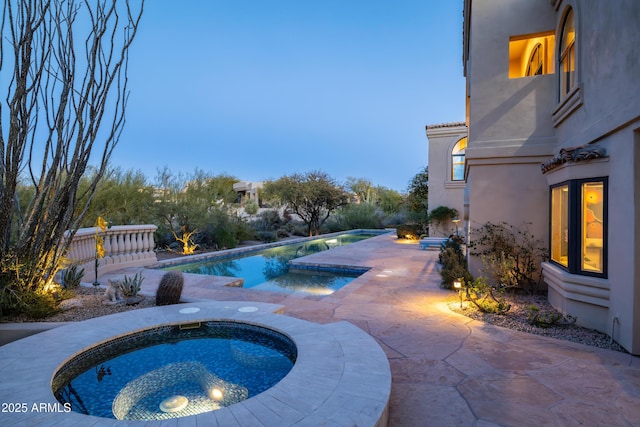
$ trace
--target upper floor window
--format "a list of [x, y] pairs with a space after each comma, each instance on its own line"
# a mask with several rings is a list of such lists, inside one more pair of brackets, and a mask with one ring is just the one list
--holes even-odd
[[550, 74], [554, 72], [554, 53], [555, 35], [552, 30], [547, 32], [509, 37], [509, 78], [518, 78], [546, 74]]
[[559, 54], [558, 58], [559, 68], [559, 76], [560, 82], [559, 86], [560, 94], [560, 99], [567, 95], [576, 84], [575, 71], [575, 44], [576, 36], [575, 32], [574, 13], [572, 8], [569, 8], [565, 16], [561, 29], [561, 36], [559, 46]]
[[525, 74], [525, 76], [530, 76], [539, 75], [543, 74], [543, 53], [542, 44], [538, 43], [535, 46], [530, 56]]
[[451, 157], [451, 180], [456, 181], [464, 181], [465, 165], [465, 152], [467, 145], [467, 136], [458, 141], [455, 145], [452, 150]]

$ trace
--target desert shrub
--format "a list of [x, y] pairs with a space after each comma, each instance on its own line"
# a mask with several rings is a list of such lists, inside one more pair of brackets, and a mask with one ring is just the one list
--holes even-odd
[[84, 275], [84, 268], [79, 269], [77, 265], [72, 265], [61, 272], [60, 280], [63, 287], [67, 289], [74, 289], [79, 286]]
[[179, 303], [184, 283], [184, 280], [182, 272], [175, 270], [166, 273], [162, 278], [159, 284], [156, 294], [156, 305], [160, 306], [164, 305], [177, 304]]
[[256, 239], [267, 243], [276, 241], [280, 237], [288, 237], [289, 233], [286, 229], [287, 225], [280, 216], [276, 209], [262, 211], [250, 224], [254, 230], [254, 235]]
[[407, 222], [407, 216], [405, 212], [397, 212], [383, 218], [382, 222], [382, 226], [385, 227], [395, 227], [395, 226], [403, 224]]
[[128, 298], [137, 296], [137, 295], [141, 288], [141, 285], [144, 279], [142, 273], [138, 273], [132, 277], [125, 276], [120, 284], [120, 288], [124, 296]]
[[451, 221], [457, 217], [458, 213], [456, 209], [443, 206], [439, 206], [431, 211], [428, 215], [428, 220], [431, 225], [433, 230], [436, 230], [441, 233], [448, 234], [450, 233], [450, 229], [446, 229], [451, 225]]
[[278, 229], [284, 225], [284, 221], [280, 216], [277, 210], [273, 209], [269, 210], [265, 210], [261, 212], [257, 215], [256, 219], [251, 222], [251, 226], [252, 225], [256, 231], [274, 231]]
[[295, 236], [299, 236], [306, 237], [308, 236], [308, 230], [306, 226], [304, 224], [300, 223], [291, 223], [290, 230], [291, 234]]
[[210, 211], [205, 222], [197, 228], [200, 232], [195, 240], [201, 247], [207, 247], [219, 249], [236, 247], [240, 241], [251, 239], [253, 235], [252, 227], [240, 218], [229, 214], [225, 209], [215, 208]]
[[57, 307], [58, 303], [53, 294], [46, 292], [30, 292], [23, 296], [23, 301], [26, 305], [23, 313], [28, 317], [35, 319], [42, 319], [48, 317], [57, 313], [58, 311]]
[[255, 238], [260, 241], [267, 243], [273, 242], [277, 241], [277, 236], [275, 232], [271, 231], [267, 231], [261, 230], [263, 231], [256, 231], [255, 234]]
[[253, 200], [249, 200], [244, 203], [244, 210], [247, 214], [252, 216], [253, 215], [257, 214], [257, 213], [259, 209], [258, 203]]
[[9, 252], [0, 260], [0, 317], [4, 317], [11, 318], [23, 314], [32, 318], [44, 318], [57, 312], [57, 302], [52, 293], [46, 289], [46, 285], [44, 281], [39, 281], [32, 284], [24, 271], [30, 269], [38, 268], [38, 263], [20, 262], [15, 255]]
[[458, 279], [462, 279], [464, 283], [471, 281], [472, 277], [467, 268], [466, 258], [462, 249], [462, 239], [458, 237], [454, 237], [447, 240], [441, 248], [439, 255], [440, 273], [442, 279], [441, 286], [447, 289], [453, 289], [453, 282]]
[[480, 277], [472, 281], [465, 281], [464, 286], [466, 295], [466, 299], [473, 303], [480, 311], [486, 313], [503, 314], [510, 310], [511, 307], [502, 296], [503, 290], [497, 289], [491, 286], [488, 282], [485, 277]]
[[350, 204], [343, 207], [335, 214], [332, 222], [335, 226], [336, 229], [331, 231], [339, 231], [357, 229], [377, 229], [382, 228], [382, 213], [373, 204], [365, 203], [361, 203], [359, 204]]
[[429, 214], [429, 221], [445, 222], [445, 221], [453, 219], [457, 217], [458, 213], [456, 209], [443, 206], [439, 206], [431, 211]]
[[578, 318], [570, 315], [564, 315], [561, 313], [554, 310], [542, 310], [534, 304], [533, 304], [528, 307], [529, 312], [527, 316], [528, 322], [532, 325], [544, 328], [556, 326], [564, 326], [574, 324]]
[[278, 239], [283, 238], [287, 238], [289, 237], [289, 233], [286, 228], [281, 228], [276, 231], [276, 235]]
[[40, 290], [27, 289], [23, 287], [14, 287], [8, 288], [4, 287], [0, 293], [0, 317], [5, 318], [11, 318], [22, 314], [30, 318], [37, 319], [46, 318], [58, 312], [57, 307], [58, 303], [55, 298], [51, 293]]
[[418, 240], [421, 235], [427, 234], [425, 229], [422, 224], [404, 224], [396, 226], [397, 237], [402, 238], [414, 240]]
[[489, 222], [472, 231], [475, 238], [470, 242], [470, 253], [481, 258], [485, 266], [485, 271], [496, 286], [533, 292], [537, 291], [540, 280], [540, 265], [546, 258], [547, 250], [542, 241], [529, 232], [528, 228], [529, 224], [525, 224], [518, 228], [503, 222], [498, 224]]

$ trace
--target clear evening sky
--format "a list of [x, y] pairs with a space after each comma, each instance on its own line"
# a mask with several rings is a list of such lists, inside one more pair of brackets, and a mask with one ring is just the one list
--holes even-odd
[[131, 91], [126, 127], [110, 163], [114, 166], [142, 171], [152, 182], [158, 169], [167, 166], [171, 171], [189, 173], [198, 168], [212, 174], [225, 173], [246, 181], [261, 181], [299, 172], [322, 170], [342, 183], [350, 176], [369, 179], [372, 183], [404, 192], [410, 179], [428, 163], [425, 124], [464, 121], [464, 79], [462, 75], [462, 0], [325, 0], [321, 1], [279, 0], [147, 0], [139, 32], [131, 51], [129, 80]]

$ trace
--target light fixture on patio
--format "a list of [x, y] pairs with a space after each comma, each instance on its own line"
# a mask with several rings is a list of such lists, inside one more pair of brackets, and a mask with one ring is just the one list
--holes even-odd
[[456, 236], [459, 236], [459, 232], [458, 225], [460, 221], [460, 219], [456, 217], [451, 221], [455, 224], [456, 228]]
[[454, 289], [458, 290], [460, 301], [460, 309], [462, 309], [462, 278], [461, 280], [460, 278], [453, 281], [453, 285]]

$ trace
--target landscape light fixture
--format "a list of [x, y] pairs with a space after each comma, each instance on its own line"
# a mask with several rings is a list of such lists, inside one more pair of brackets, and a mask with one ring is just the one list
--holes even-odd
[[462, 309], [462, 279], [455, 279], [453, 283], [454, 289], [457, 289], [459, 294], [460, 302], [460, 309]]
[[460, 236], [459, 235], [458, 223], [460, 222], [460, 219], [456, 217], [451, 221], [455, 224], [456, 228], [456, 236]]

